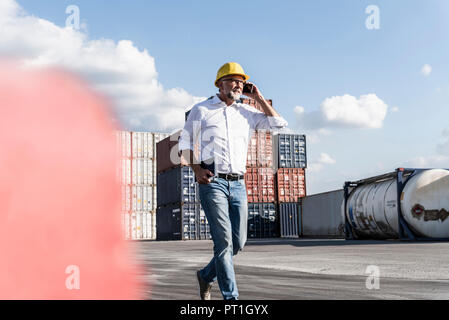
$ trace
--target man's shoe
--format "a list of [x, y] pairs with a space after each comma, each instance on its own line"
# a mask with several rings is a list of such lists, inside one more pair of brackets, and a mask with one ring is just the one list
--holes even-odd
[[210, 300], [211, 298], [211, 292], [212, 284], [204, 281], [201, 277], [200, 275], [200, 271], [197, 271], [197, 275], [199, 286], [201, 300]]

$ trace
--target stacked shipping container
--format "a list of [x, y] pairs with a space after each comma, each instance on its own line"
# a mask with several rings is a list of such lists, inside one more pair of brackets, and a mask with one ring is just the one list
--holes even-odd
[[278, 168], [276, 174], [277, 190], [279, 207], [280, 229], [280, 237], [299, 237], [301, 234], [301, 199], [306, 196], [305, 168], [307, 167], [306, 146], [306, 142], [305, 135], [295, 134], [288, 134], [280, 133], [275, 136], [275, 162]]
[[[245, 181], [247, 191], [248, 205], [248, 238], [260, 238], [277, 237], [279, 233], [278, 230], [278, 219], [276, 201], [275, 169], [273, 167], [273, 152], [272, 133], [268, 130], [257, 130], [252, 133], [248, 146], [247, 162], [246, 166]], [[251, 101], [247, 104], [254, 105]]]
[[140, 132], [116, 131], [117, 150], [119, 162], [117, 175], [121, 184], [122, 200], [121, 216], [125, 239], [156, 239], [156, 220], [155, 216], [156, 204], [156, 144], [168, 135], [163, 133]]
[[[305, 180], [305, 169], [307, 165], [305, 135], [295, 134], [278, 134], [267, 131], [256, 131], [251, 138], [248, 150], [247, 171], [245, 178], [248, 196], [248, 201], [251, 205], [249, 211], [248, 236], [253, 238], [278, 236], [285, 237], [299, 237], [301, 222], [301, 198], [306, 197]], [[270, 215], [258, 215], [258, 211], [251, 203], [258, 203], [264, 207], [270, 202]], [[242, 99], [242, 102], [253, 106], [258, 110], [263, 111], [260, 105], [251, 99]], [[270, 227], [268, 233], [265, 224]], [[267, 100], [271, 105], [273, 101]]]
[[191, 240], [210, 239], [210, 229], [206, 218], [200, 204], [198, 187], [193, 170], [182, 161], [178, 154], [178, 141], [181, 131], [178, 131], [157, 144], [157, 151], [159, 155], [157, 162], [157, 198], [158, 204], [156, 217], [157, 221], [157, 240]]

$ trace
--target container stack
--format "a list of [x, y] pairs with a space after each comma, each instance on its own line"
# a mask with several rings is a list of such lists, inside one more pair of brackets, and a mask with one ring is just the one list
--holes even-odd
[[273, 162], [272, 133], [268, 130], [256, 130], [253, 133], [248, 146], [247, 165], [245, 176], [245, 182], [247, 191], [248, 207], [248, 238], [269, 238], [278, 236], [278, 222], [276, 206], [276, 197], [275, 170], [273, 167]]
[[[276, 198], [275, 169], [273, 159], [273, 136], [271, 130], [257, 130], [252, 133], [248, 146], [247, 160], [245, 178], [245, 182], [247, 191], [248, 207], [248, 238], [265, 238], [278, 237], [279, 231]], [[252, 99], [242, 99], [242, 103], [252, 106], [260, 111], [263, 111], [260, 105]], [[272, 100], [266, 100], [271, 106]]]
[[117, 131], [116, 137], [119, 162], [117, 174], [121, 185], [122, 201], [121, 213], [123, 230], [125, 239], [137, 240], [150, 239], [156, 239], [156, 221], [155, 212], [157, 204], [156, 193], [157, 188], [156, 175], [156, 144], [168, 135], [163, 133], [139, 132]]
[[[248, 146], [245, 182], [247, 190], [248, 208], [248, 238], [296, 237], [300, 236], [301, 216], [301, 198], [305, 197], [305, 169], [307, 165], [306, 160], [305, 136], [297, 134], [276, 134], [268, 130], [257, 130], [252, 133]], [[186, 163], [182, 163], [178, 153], [178, 142], [181, 130], [157, 143], [157, 183], [158, 187], [157, 198], [157, 240], [181, 240], [210, 239], [210, 229], [200, 203], [198, 187], [193, 171]], [[251, 99], [244, 99], [240, 101], [263, 111], [260, 105]], [[271, 106], [273, 101], [267, 100]], [[196, 154], [200, 151], [195, 149]]]
[[157, 144], [157, 152], [159, 156], [157, 160], [157, 198], [158, 206], [156, 211], [157, 229], [157, 240], [197, 240], [210, 239], [210, 229], [203, 211], [200, 204], [198, 184], [193, 171], [187, 164], [182, 162], [178, 154], [178, 142], [181, 131], [177, 131]]
[[301, 199], [306, 196], [306, 191], [305, 170], [307, 166], [306, 149], [306, 139], [305, 135], [297, 134], [290, 134], [280, 133], [274, 136], [275, 161], [277, 168], [276, 176], [277, 188], [277, 200], [279, 204], [280, 237], [299, 237], [301, 234]]

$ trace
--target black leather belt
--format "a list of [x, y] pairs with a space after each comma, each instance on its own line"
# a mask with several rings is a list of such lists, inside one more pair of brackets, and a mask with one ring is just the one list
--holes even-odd
[[222, 173], [218, 173], [218, 177], [229, 181], [233, 181], [237, 180], [244, 179], [244, 175], [240, 175], [235, 173], [226, 174]]

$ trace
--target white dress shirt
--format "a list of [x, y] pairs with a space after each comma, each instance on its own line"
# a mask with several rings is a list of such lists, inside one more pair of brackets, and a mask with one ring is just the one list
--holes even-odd
[[[193, 106], [181, 134], [179, 141], [179, 151], [189, 149], [193, 151], [198, 160], [203, 161], [213, 158], [215, 162], [215, 173], [233, 173], [244, 174], [246, 170], [248, 143], [253, 130], [270, 129], [280, 129], [288, 125], [287, 121], [281, 117], [274, 117], [268, 116], [255, 108], [243, 103], [234, 102], [232, 105], [228, 106], [216, 95]], [[201, 147], [198, 155], [195, 151], [195, 144]]]

